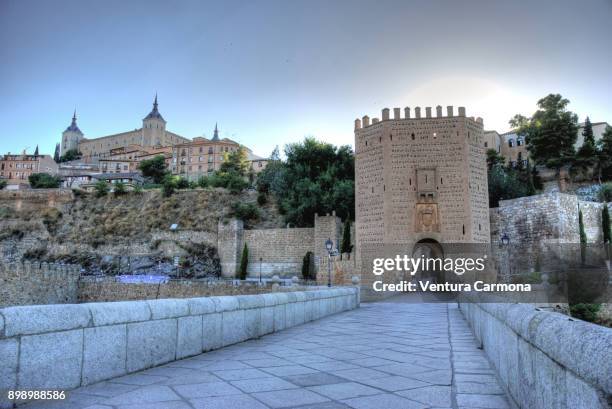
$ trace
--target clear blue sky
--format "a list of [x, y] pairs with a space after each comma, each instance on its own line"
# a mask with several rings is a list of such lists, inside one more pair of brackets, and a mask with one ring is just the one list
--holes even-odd
[[383, 107], [466, 105], [468, 115], [483, 116], [486, 129], [508, 130], [507, 120], [516, 113], [531, 114], [538, 98], [555, 91], [572, 100], [570, 106], [582, 119], [589, 114], [593, 121], [612, 121], [612, 0], [458, 1], [356, 1], [130, 1], [0, 0], [0, 152], [16, 152], [40, 145], [41, 152], [52, 153], [76, 106], [79, 126], [88, 138], [139, 128], [156, 92], [169, 130], [190, 138], [210, 134], [218, 121], [222, 136], [233, 138], [266, 157], [274, 146], [300, 140], [307, 134], [338, 144], [353, 144], [353, 120], [363, 115], [378, 116]]

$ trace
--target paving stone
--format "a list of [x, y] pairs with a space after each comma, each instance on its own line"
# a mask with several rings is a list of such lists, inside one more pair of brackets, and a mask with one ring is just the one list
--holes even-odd
[[195, 399], [190, 401], [195, 409], [268, 409], [265, 405], [253, 398], [247, 395], [229, 395], [231, 396], [226, 396], [201, 399]]
[[369, 368], [355, 368], [357, 369], [352, 369], [337, 371], [331, 371], [332, 374], [339, 376], [346, 379], [359, 381], [360, 380], [373, 379], [377, 378], [386, 377], [390, 374]]
[[380, 390], [354, 382], [347, 382], [345, 383], [339, 383], [328, 385], [323, 385], [311, 387], [309, 389], [324, 396], [328, 397], [334, 400], [339, 400], [363, 396], [379, 394]]
[[282, 379], [273, 377], [268, 378], [248, 379], [232, 381], [230, 383], [244, 392], [247, 393], [261, 392], [268, 391], [299, 388], [294, 384], [289, 382]]
[[461, 407], [474, 409], [476, 408], [481, 409], [508, 409], [509, 407], [507, 401], [504, 396], [491, 395], [469, 394], [457, 394], [456, 397], [458, 406]]
[[174, 387], [177, 392], [188, 399], [230, 395], [239, 394], [243, 393], [240, 390], [226, 382], [211, 382], [207, 383], [186, 385], [179, 385]]
[[398, 376], [389, 376], [380, 378], [360, 380], [359, 382], [368, 385], [387, 391], [392, 392], [403, 390], [413, 389], [431, 385], [425, 382], [409, 378]]
[[182, 401], [163, 401], [165, 402], [149, 403], [136, 404], [126, 405], [121, 405], [115, 406], [119, 409], [192, 409], [186, 402]]
[[119, 378], [114, 378], [108, 382], [118, 383], [141, 386], [150, 385], [161, 382], [168, 379], [167, 377], [155, 375], [150, 375], [147, 373], [141, 373], [143, 372], [124, 376]]
[[278, 367], [262, 368], [264, 371], [277, 376], [284, 376], [299, 375], [316, 373], [320, 371], [304, 366], [296, 365], [291, 366], [282, 366]]
[[212, 373], [222, 379], [231, 381], [232, 380], [236, 380], [258, 378], [262, 378], [269, 377], [272, 376], [260, 370], [251, 368], [252, 369], [223, 370], [225, 371], [215, 371]]
[[181, 399], [169, 386], [152, 385], [138, 388], [138, 389], [118, 395], [103, 402], [105, 403], [115, 405], [140, 404], [162, 402], [177, 400]]
[[329, 399], [310, 391], [303, 389], [292, 389], [288, 390], [283, 390], [257, 393], [253, 394], [253, 397], [274, 409], [277, 408], [293, 407], [302, 405], [319, 403], [329, 401]]
[[426, 405], [392, 394], [381, 394], [363, 397], [354, 398], [342, 401], [342, 402], [355, 409], [379, 409], [383, 408], [404, 409], [423, 409], [427, 407]]
[[502, 388], [496, 383], [487, 383], [465, 382], [457, 382], [456, 387], [457, 393], [480, 394], [497, 394], [501, 395], [505, 393]]
[[304, 387], [322, 385], [338, 383], [346, 382], [346, 379], [326, 373], [319, 372], [317, 373], [302, 375], [290, 376], [282, 377], [286, 380], [294, 384]]
[[439, 407], [452, 407], [451, 386], [428, 386], [420, 388], [397, 392], [398, 395], [403, 396], [409, 399], [420, 402], [428, 406]]

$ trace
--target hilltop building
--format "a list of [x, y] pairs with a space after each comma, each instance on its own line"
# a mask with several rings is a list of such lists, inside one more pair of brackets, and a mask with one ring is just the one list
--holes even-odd
[[[483, 145], [486, 150], [490, 149], [494, 149], [506, 159], [506, 164], [513, 167], [518, 166], [525, 166], [530, 160], [525, 139], [517, 134], [515, 130], [500, 134], [494, 130], [489, 131], [485, 131]], [[594, 122], [592, 125], [595, 142], [599, 141], [609, 124], [606, 122]], [[577, 138], [574, 146], [577, 151], [584, 144], [584, 138], [582, 134], [584, 130], [584, 123], [580, 123], [578, 126]]]
[[[186, 178], [191, 181], [195, 181], [202, 176], [208, 176], [215, 171], [219, 170], [226, 154], [234, 152], [239, 148], [240, 144], [228, 138], [220, 138], [217, 124], [215, 127], [212, 139], [201, 137], [197, 137], [190, 141], [172, 146], [172, 158], [170, 168], [173, 174], [179, 175]], [[267, 164], [267, 160], [256, 155], [247, 147], [242, 147], [246, 150], [248, 159], [254, 172], [257, 173], [263, 170]]]
[[58, 173], [58, 166], [50, 155], [27, 154], [25, 151], [18, 155], [12, 154], [0, 155], [0, 178], [6, 180], [8, 189], [15, 189], [21, 186], [25, 187], [29, 186], [29, 176], [35, 173], [47, 173], [54, 175]]
[[131, 145], [136, 145], [144, 147], [154, 147], [169, 146], [190, 141], [189, 139], [169, 131], [165, 129], [167, 123], [159, 111], [158, 106], [157, 95], [154, 101], [152, 110], [142, 121], [142, 127], [134, 130], [106, 136], [91, 139], [85, 138], [84, 134], [78, 127], [77, 123], [76, 110], [73, 116], [71, 125], [62, 133], [61, 148], [62, 155], [69, 150], [76, 150], [81, 152], [85, 161], [95, 159], [103, 158], [109, 156], [112, 149], [124, 147]]

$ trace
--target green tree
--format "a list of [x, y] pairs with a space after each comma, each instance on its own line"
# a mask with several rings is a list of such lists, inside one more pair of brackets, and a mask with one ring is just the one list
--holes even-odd
[[579, 210], [579, 229], [580, 249], [581, 261], [583, 265], [585, 262], [586, 253], [587, 237], [585, 232], [583, 218], [583, 214], [581, 210]]
[[167, 173], [162, 180], [161, 185], [162, 183], [162, 193], [164, 197], [171, 197], [174, 192], [176, 188], [176, 180], [173, 176], [168, 173]]
[[205, 176], [201, 176], [198, 180], [197, 183], [199, 187], [204, 188], [208, 187], [210, 184], [209, 178]]
[[594, 166], [598, 163], [599, 155], [595, 142], [591, 123], [588, 116], [585, 121], [585, 125], [582, 134], [584, 138], [583, 144], [577, 152], [573, 167], [575, 170], [582, 171], [586, 171]]
[[109, 190], [109, 186], [107, 182], [103, 180], [99, 180], [94, 186], [95, 194], [96, 192], [96, 197], [102, 197], [108, 194]]
[[612, 127], [607, 126], [601, 138], [598, 142], [599, 167], [600, 179], [607, 180], [612, 179]]
[[32, 173], [28, 178], [30, 186], [35, 189], [42, 188], [58, 188], [61, 182], [60, 178], [51, 175], [47, 173]]
[[58, 143], [56, 143], [55, 149], [54, 156], [53, 158], [56, 163], [59, 163], [60, 161], [60, 144]]
[[234, 173], [243, 177], [247, 176], [250, 168], [250, 163], [248, 160], [248, 155], [246, 150], [243, 146], [239, 146], [234, 152], [226, 153], [224, 157], [224, 160], [220, 167], [219, 171], [223, 173]]
[[514, 169], [496, 165], [488, 173], [489, 203], [489, 207], [499, 207], [499, 200], [507, 200], [531, 195], [535, 194], [535, 190], [533, 178], [533, 172], [529, 166], [522, 169]]
[[248, 250], [247, 245], [245, 242], [243, 249], [240, 262], [238, 274], [241, 280], [245, 280], [247, 276], [248, 258]]
[[151, 179], [155, 184], [159, 184], [163, 183], [164, 179], [169, 173], [166, 167], [165, 158], [163, 155], [158, 155], [151, 159], [141, 161], [139, 165], [139, 169], [142, 173], [144, 177]]
[[190, 183], [189, 182], [186, 178], [182, 177], [180, 177], [176, 180], [175, 185], [175, 187], [178, 189], [187, 189], [190, 187]]
[[3, 179], [0, 179], [0, 190], [4, 189], [7, 185], [7, 181]]
[[117, 181], [117, 182], [113, 184], [113, 191], [115, 196], [123, 195], [123, 194], [127, 193], [126, 183], [125, 185], [125, 183], [121, 181]]
[[500, 165], [504, 165], [505, 161], [505, 158], [495, 150], [493, 149], [489, 149], [486, 151], [487, 159], [487, 165], [489, 170], [490, 170], [495, 166]]
[[576, 114], [566, 109], [570, 101], [557, 94], [550, 94], [538, 101], [538, 110], [529, 118], [516, 114], [510, 121], [510, 125], [517, 128], [517, 134], [524, 137], [527, 143], [527, 148], [532, 159], [538, 164], [545, 165], [550, 168], [559, 169], [566, 163], [571, 163], [575, 155], [574, 145], [576, 140], [578, 127]]
[[323, 214], [330, 213], [335, 210], [337, 215], [343, 219], [354, 219], [354, 157], [350, 146], [343, 146], [338, 148], [330, 144], [317, 141], [313, 138], [307, 138], [301, 143], [289, 144], [285, 148], [286, 161], [268, 164], [273, 170], [274, 174], [267, 175], [267, 186], [261, 186], [260, 191], [265, 191], [266, 187], [272, 192], [279, 206], [280, 213], [284, 214], [286, 223], [291, 223], [299, 227], [308, 227], [313, 225], [315, 213]]
[[343, 228], [343, 232], [340, 250], [341, 253], [351, 253], [353, 248], [353, 246], [351, 243], [351, 223], [349, 219], [346, 219]]
[[83, 156], [82, 155], [77, 149], [70, 149], [65, 152], [60, 158], [59, 162], [65, 162], [79, 159]]
[[611, 230], [610, 217], [608, 209], [608, 204], [606, 203], [605, 202], [602, 211], [602, 223], [603, 239], [604, 243], [611, 243]]

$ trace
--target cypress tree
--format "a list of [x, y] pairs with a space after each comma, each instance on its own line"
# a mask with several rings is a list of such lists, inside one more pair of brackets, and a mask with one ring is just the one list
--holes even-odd
[[240, 263], [239, 270], [239, 277], [241, 280], [245, 280], [247, 276], [248, 256], [248, 250], [246, 242], [244, 245]]
[[584, 128], [582, 134], [584, 138], [584, 142], [582, 143], [587, 143], [591, 145], [595, 145], [595, 143], [593, 131], [592, 124], [588, 116], [587, 115], [585, 122]]
[[603, 239], [604, 243], [610, 243], [611, 241], [611, 234], [610, 217], [607, 203], [604, 203], [604, 206], [602, 210], [602, 221]]
[[57, 163], [61, 162], [60, 161], [60, 145], [61, 144], [57, 143], [56, 144], [54, 155], [54, 161]]
[[583, 211], [579, 210], [579, 231], [580, 241], [581, 245], [585, 245], [587, 243], [587, 239], [586, 234], [584, 229], [583, 216], [582, 212]]
[[342, 239], [340, 251], [342, 253], [351, 253], [353, 247], [351, 243], [350, 224], [351, 226], [350, 220], [347, 218], [344, 224], [343, 230], [343, 234]]
[[309, 251], [308, 251], [303, 258], [302, 273], [302, 275], [303, 279], [308, 280], [312, 279], [311, 274], [311, 260], [313, 253]]

